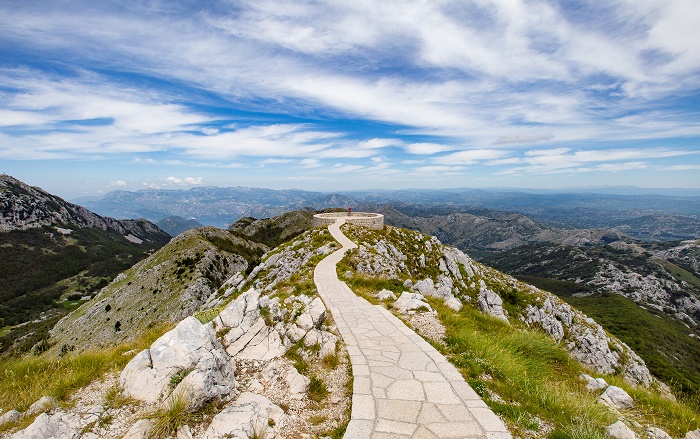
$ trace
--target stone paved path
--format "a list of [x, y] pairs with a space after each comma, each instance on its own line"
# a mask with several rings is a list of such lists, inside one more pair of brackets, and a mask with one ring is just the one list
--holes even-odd
[[348, 249], [358, 247], [339, 230], [345, 220], [341, 219], [329, 226], [330, 233], [344, 246], [320, 262], [315, 270], [314, 279], [319, 293], [331, 312], [350, 355], [354, 378], [351, 419], [344, 438], [478, 438], [511, 439], [510, 435], [502, 422], [486, 405], [464, 380], [459, 372], [434, 348], [382, 306], [375, 306], [354, 294], [346, 284], [338, 279], [335, 267]]

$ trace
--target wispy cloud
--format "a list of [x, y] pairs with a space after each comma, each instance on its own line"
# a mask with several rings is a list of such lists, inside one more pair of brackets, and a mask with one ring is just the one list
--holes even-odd
[[[362, 172], [372, 179], [412, 170], [460, 172], [484, 164], [480, 172], [524, 174], [567, 172], [630, 172], [641, 169], [689, 171], [699, 159], [689, 152], [700, 138], [700, 46], [696, 44], [700, 11], [694, 0], [612, 1], [571, 5], [543, 0], [484, 0], [448, 1], [328, 2], [263, 0], [236, 4], [217, 0], [195, 7], [180, 1], [122, 7], [109, 2], [16, 2], [2, 6], [0, 45], [16, 48], [0, 66], [0, 157], [5, 160], [100, 160], [125, 157], [144, 166], [228, 168], [285, 168], [289, 173], [338, 164], [337, 172]], [[115, 172], [104, 184], [124, 176]], [[683, 156], [694, 163], [676, 163]]]

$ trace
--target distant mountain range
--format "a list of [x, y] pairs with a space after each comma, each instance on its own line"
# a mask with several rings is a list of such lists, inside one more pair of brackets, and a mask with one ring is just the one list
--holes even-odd
[[415, 190], [346, 192], [338, 194], [292, 190], [277, 190], [241, 187], [198, 187], [187, 190], [145, 190], [133, 192], [123, 191], [111, 192], [99, 200], [84, 201], [86, 207], [101, 214], [118, 218], [144, 218], [156, 222], [174, 215], [185, 218], [192, 218], [200, 223], [224, 228], [243, 217], [266, 218], [302, 208], [318, 209], [369, 205], [390, 204], [403, 211], [417, 205], [441, 212], [479, 214], [492, 210], [522, 214], [547, 226], [559, 228], [615, 228], [624, 233], [640, 239], [657, 240], [691, 239], [700, 236], [700, 196], [654, 195], [626, 195], [591, 193], [541, 193], [476, 190]]

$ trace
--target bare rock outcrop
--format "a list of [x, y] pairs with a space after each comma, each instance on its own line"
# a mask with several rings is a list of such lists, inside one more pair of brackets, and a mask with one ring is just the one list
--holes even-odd
[[393, 307], [402, 313], [406, 313], [418, 311], [422, 310], [425, 311], [432, 311], [432, 307], [426, 302], [424, 296], [418, 293], [403, 292], [399, 298], [394, 302]]
[[187, 397], [191, 407], [195, 408], [212, 399], [228, 400], [235, 395], [237, 384], [234, 378], [233, 361], [216, 338], [214, 333], [193, 317], [188, 317], [170, 331], [154, 342], [149, 349], [144, 350], [131, 360], [121, 373], [119, 382], [127, 395], [143, 401], [152, 402], [164, 401], [172, 395], [182, 395]]
[[502, 305], [502, 300], [500, 296], [487, 287], [484, 281], [479, 280], [480, 288], [478, 299], [478, 305], [480, 310], [485, 313], [502, 320], [508, 323], [508, 318], [505, 314]]
[[608, 386], [607, 388], [599, 398], [599, 401], [611, 407], [618, 409], [631, 409], [634, 405], [633, 399], [622, 388], [615, 386]]
[[209, 439], [238, 438], [242, 439], [255, 438], [272, 438], [275, 432], [274, 426], [279, 425], [283, 412], [281, 408], [271, 402], [264, 396], [248, 392], [245, 392], [233, 403], [226, 407], [223, 411], [216, 415], [204, 435], [203, 439]]
[[630, 429], [626, 424], [621, 421], [618, 421], [613, 424], [606, 427], [606, 431], [609, 436], [614, 439], [636, 439], [636, 436], [633, 430]]

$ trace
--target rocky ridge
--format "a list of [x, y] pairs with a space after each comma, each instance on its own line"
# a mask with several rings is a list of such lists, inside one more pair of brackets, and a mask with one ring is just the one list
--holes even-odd
[[568, 281], [589, 287], [587, 291], [573, 293], [578, 296], [611, 292], [624, 296], [639, 304], [667, 314], [691, 326], [697, 326], [700, 322], [700, 278], [695, 277], [691, 272], [684, 274], [682, 269], [664, 257], [674, 258], [692, 270], [700, 247], [693, 240], [664, 250], [646, 249], [640, 245], [618, 241], [602, 247], [586, 248], [561, 245], [550, 245], [524, 246], [485, 260], [491, 265], [514, 275], [524, 275]]
[[46, 226], [51, 226], [71, 224], [80, 227], [91, 227], [103, 230], [115, 231], [131, 241], [141, 240], [168, 241], [170, 237], [155, 225], [144, 219], [132, 220], [119, 220], [98, 215], [81, 206], [70, 203], [39, 188], [30, 186], [3, 173], [0, 178], [0, 231], [24, 230]]
[[348, 253], [347, 259], [350, 270], [346, 275], [352, 276], [353, 272], [361, 275], [400, 279], [405, 289], [427, 296], [440, 298], [458, 308], [462, 305], [470, 304], [495, 317], [514, 324], [519, 321], [529, 326], [539, 327], [556, 340], [562, 343], [576, 360], [600, 373], [621, 373], [631, 383], [647, 386], [657, 383], [649, 372], [642, 359], [626, 345], [606, 332], [601, 326], [554, 295], [524, 283], [474, 261], [458, 249], [445, 246], [435, 237], [429, 238], [418, 232], [388, 227], [383, 231], [372, 231], [362, 228], [352, 228], [346, 226], [346, 234], [360, 244], [358, 248]]

